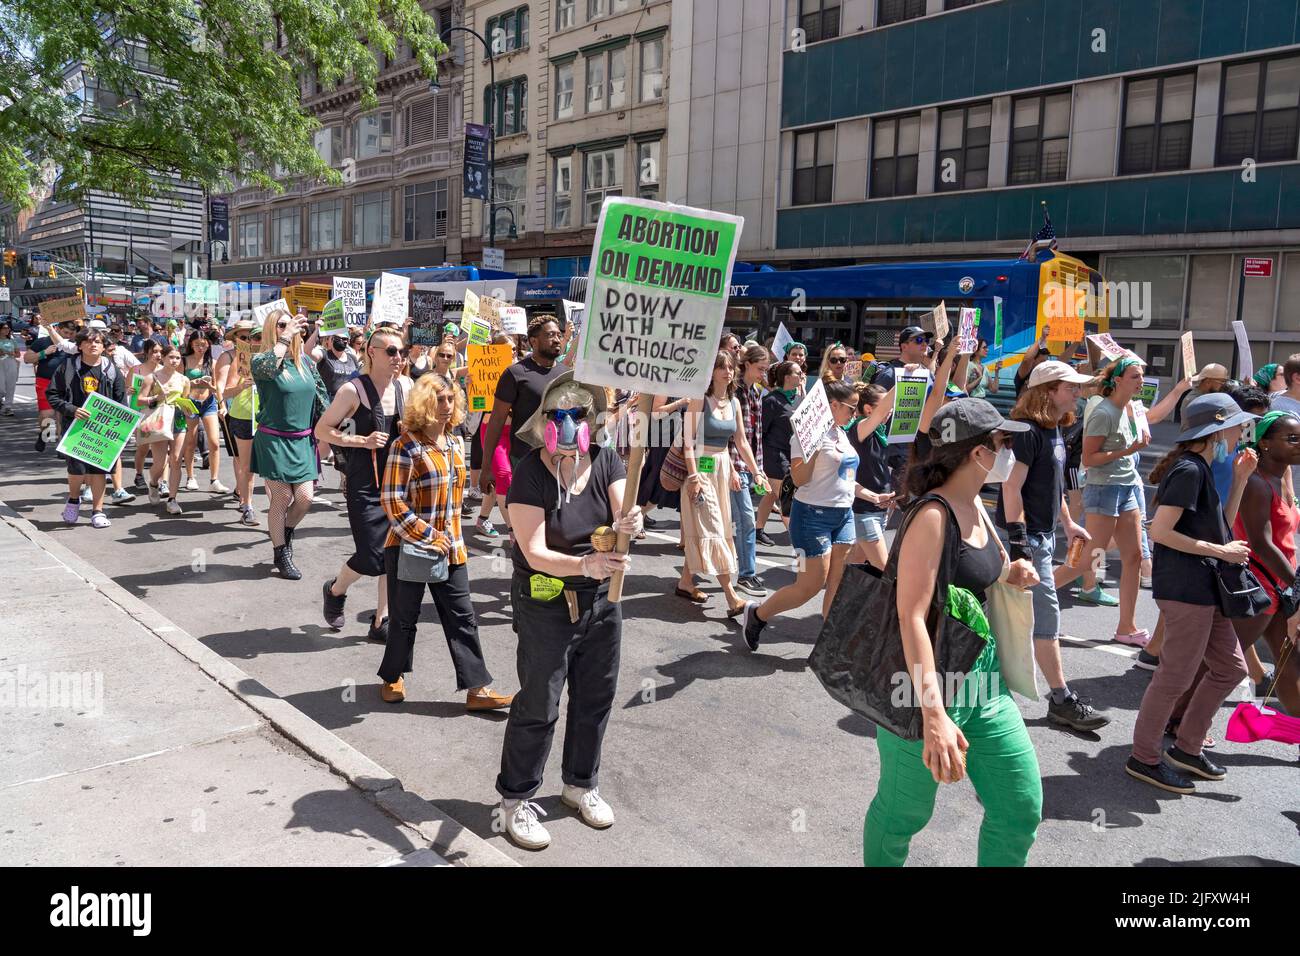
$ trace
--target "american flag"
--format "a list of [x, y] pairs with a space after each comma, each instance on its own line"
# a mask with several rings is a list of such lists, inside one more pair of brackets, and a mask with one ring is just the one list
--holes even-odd
[[1023, 261], [1031, 258], [1035, 244], [1042, 241], [1051, 241], [1051, 249], [1057, 249], [1056, 233], [1048, 212], [1046, 202], [1041, 203], [1044, 219], [1044, 224], [1037, 232], [1020, 257]]

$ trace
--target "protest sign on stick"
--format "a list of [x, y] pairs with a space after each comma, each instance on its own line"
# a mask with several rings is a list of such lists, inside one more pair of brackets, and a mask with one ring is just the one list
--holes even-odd
[[409, 277], [386, 272], [381, 274], [380, 279], [376, 286], [371, 315], [373, 324], [392, 324], [403, 326], [408, 316]]
[[1184, 377], [1190, 377], [1196, 374], [1197, 369], [1193, 339], [1193, 333], [1189, 331], [1183, 334], [1180, 339], [1181, 345], [1181, 352], [1183, 364], [1183, 373]]
[[773, 342], [772, 351], [777, 362], [785, 361], [787, 352], [789, 348], [796, 344], [793, 338], [782, 322], [779, 325]]
[[327, 301], [321, 311], [318, 327], [319, 335], [323, 337], [347, 332], [347, 322], [343, 299], [338, 296]]
[[977, 343], [976, 330], [978, 326], [978, 309], [963, 307], [960, 311], [959, 332], [959, 354], [971, 354], [975, 352]]
[[921, 320], [921, 325], [924, 330], [933, 334], [937, 343], [947, 339], [950, 331], [950, 325], [947, 315], [945, 302], [941, 301], [939, 305], [931, 312], [924, 315]]
[[[626, 389], [640, 393], [636, 418], [647, 421], [654, 393], [701, 399], [708, 389], [724, 321], [731, 277], [744, 219], [717, 212], [628, 197], [610, 196], [605, 199], [595, 233], [586, 301], [586, 315], [576, 346], [575, 379], [585, 384]], [[644, 453], [644, 441], [632, 441], [624, 508], [635, 502]], [[621, 600], [622, 572], [612, 576], [609, 601]], [[628, 535], [619, 533], [616, 551], [627, 553]]]
[[1247, 330], [1243, 321], [1235, 320], [1232, 324], [1237, 346], [1237, 379], [1244, 382], [1250, 380], [1254, 373], [1253, 356]]

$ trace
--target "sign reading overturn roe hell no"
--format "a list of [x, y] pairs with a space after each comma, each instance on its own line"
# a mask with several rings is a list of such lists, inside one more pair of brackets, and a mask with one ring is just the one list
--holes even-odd
[[609, 197], [603, 205], [593, 250], [585, 320], [577, 352], [575, 379], [588, 384], [683, 397], [702, 397], [708, 388], [724, 322], [731, 275], [744, 219], [716, 212], [633, 198]]

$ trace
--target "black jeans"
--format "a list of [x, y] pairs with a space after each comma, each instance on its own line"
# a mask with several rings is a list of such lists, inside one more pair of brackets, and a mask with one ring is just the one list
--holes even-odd
[[504, 735], [501, 769], [495, 787], [505, 799], [531, 799], [540, 787], [559, 714], [560, 699], [567, 679], [569, 693], [562, 765], [563, 783], [588, 789], [597, 785], [603, 738], [616, 692], [621, 639], [621, 605], [608, 602], [606, 590], [578, 592], [579, 623], [571, 623], [566, 600], [561, 596], [548, 603], [530, 598], [528, 578], [515, 574], [511, 587], [515, 630], [519, 636], [517, 663], [520, 688], [515, 696]]
[[[475, 615], [469, 590], [466, 564], [450, 564], [447, 582], [427, 585], [442, 625], [455, 671], [458, 690], [488, 686], [493, 682], [482, 655]], [[399, 547], [393, 546], [384, 549], [384, 558], [389, 606], [389, 630], [384, 657], [377, 675], [391, 684], [404, 674], [413, 670], [413, 649], [426, 584], [398, 580], [397, 573]]]

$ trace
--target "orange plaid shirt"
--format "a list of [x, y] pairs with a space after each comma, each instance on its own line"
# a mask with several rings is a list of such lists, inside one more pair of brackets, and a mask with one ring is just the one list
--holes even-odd
[[432, 545], [439, 532], [449, 535], [453, 541], [448, 555], [450, 564], [464, 564], [468, 559], [461, 529], [461, 508], [466, 485], [466, 469], [463, 448], [459, 442], [452, 440], [446, 455], [427, 442], [419, 440], [404, 429], [389, 451], [381, 488], [381, 503], [391, 523], [385, 547], [398, 546], [404, 541], [427, 546]]

